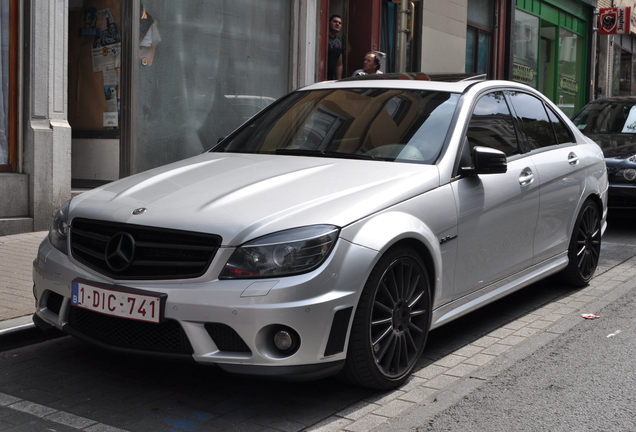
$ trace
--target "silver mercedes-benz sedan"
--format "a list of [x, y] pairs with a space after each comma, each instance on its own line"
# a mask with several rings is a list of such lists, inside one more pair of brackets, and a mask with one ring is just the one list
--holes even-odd
[[608, 180], [602, 150], [580, 133], [556, 106], [532, 88], [511, 82], [470, 79], [451, 81], [420, 74], [386, 75], [310, 85], [277, 100], [204, 154], [120, 180], [75, 197], [60, 208], [34, 262], [35, 322], [41, 329], [56, 328], [99, 346], [123, 352], [187, 358], [234, 373], [305, 380], [338, 374], [360, 385], [382, 389], [398, 387], [409, 377], [422, 353], [430, 330], [549, 275], [560, 273], [564, 282], [581, 287], [592, 278], [599, 259], [601, 236], [606, 226]]

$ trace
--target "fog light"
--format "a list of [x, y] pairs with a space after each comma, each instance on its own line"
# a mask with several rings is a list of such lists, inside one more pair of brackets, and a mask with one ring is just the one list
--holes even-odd
[[274, 335], [274, 343], [277, 349], [281, 351], [288, 351], [293, 347], [294, 343], [292, 335], [288, 332], [284, 330], [278, 330]]

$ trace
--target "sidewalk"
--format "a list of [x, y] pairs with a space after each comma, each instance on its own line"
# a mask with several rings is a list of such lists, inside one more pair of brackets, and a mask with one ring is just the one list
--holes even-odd
[[32, 292], [33, 281], [32, 276], [32, 264], [37, 255], [38, 246], [48, 233], [47, 231], [42, 231], [6, 236], [0, 236], [0, 255], [2, 259], [0, 263], [0, 311], [0, 332], [5, 329], [31, 323], [31, 316], [34, 312], [34, 298]]

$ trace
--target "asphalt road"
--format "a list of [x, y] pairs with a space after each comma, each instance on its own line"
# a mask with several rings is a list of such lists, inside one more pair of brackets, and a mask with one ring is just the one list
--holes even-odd
[[636, 322], [634, 315], [636, 308], [636, 289], [599, 311], [600, 318], [582, 321], [569, 332], [554, 340], [467, 396], [460, 402], [417, 427], [418, 431], [636, 431]]

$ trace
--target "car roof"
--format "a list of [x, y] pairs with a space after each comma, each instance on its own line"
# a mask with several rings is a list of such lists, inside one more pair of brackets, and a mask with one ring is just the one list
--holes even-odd
[[616, 96], [612, 97], [607, 97], [596, 99], [588, 103], [592, 104], [592, 103], [596, 104], [600, 103], [617, 102], [632, 102], [636, 103], [636, 96]]
[[[347, 78], [337, 81], [324, 81], [309, 85], [298, 90], [303, 91], [343, 88], [380, 88], [430, 90], [453, 92], [454, 93], [463, 93], [470, 87], [478, 83], [488, 82], [495, 83], [486, 79], [486, 74], [477, 74], [463, 73], [459, 74], [451, 73], [427, 74], [419, 72], [413, 72], [411, 73], [391, 73], [359, 76]], [[523, 86], [507, 80], [506, 85], [515, 86]]]
[[390, 73], [370, 75], [364, 75], [353, 77], [343, 79], [339, 81], [325, 81], [310, 85], [300, 90], [318, 90], [330, 88], [397, 88], [430, 90], [438, 90], [462, 93], [467, 88], [474, 84], [486, 80], [486, 74], [478, 74], [464, 73], [460, 74], [452, 73], [428, 74], [421, 72], [409, 72], [405, 73]]

